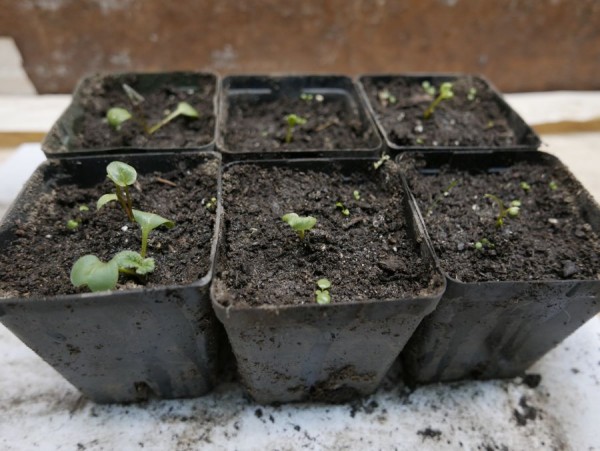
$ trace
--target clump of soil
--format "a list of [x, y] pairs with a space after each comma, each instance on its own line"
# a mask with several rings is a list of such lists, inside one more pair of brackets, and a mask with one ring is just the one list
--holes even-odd
[[[432, 82], [436, 89], [436, 95], [428, 94], [421, 85], [422, 80], [418, 78], [395, 77], [386, 82], [382, 80], [366, 78], [364, 81], [365, 89], [379, 121], [391, 142], [399, 146], [510, 146], [520, 144], [535, 144], [537, 141], [534, 135], [518, 136], [508, 120], [508, 116], [501, 108], [496, 94], [480, 79], [468, 76], [458, 78], [452, 82], [454, 97], [442, 100], [429, 118], [424, 119], [424, 112], [438, 95], [440, 82]], [[380, 98], [380, 94], [387, 90], [397, 101], [391, 102]], [[473, 88], [477, 91], [473, 100], [468, 99], [469, 91]]]
[[[246, 165], [235, 165], [224, 173], [223, 195], [226, 220], [219, 276], [227, 288], [222, 304], [249, 305], [314, 304], [316, 281], [325, 277], [331, 281], [331, 303], [356, 301], [398, 299], [431, 293], [440, 283], [429, 263], [421, 259], [417, 243], [410, 237], [403, 202], [404, 195], [397, 165], [389, 162], [375, 172], [371, 162], [365, 162], [353, 170], [340, 164], [316, 163], [309, 167]], [[318, 222], [302, 241], [280, 217], [290, 212], [315, 217]], [[335, 203], [340, 201], [350, 211], [346, 217]], [[360, 200], [355, 198], [354, 190], [359, 191]]]
[[[325, 94], [323, 101], [311, 100], [303, 100], [299, 98], [282, 97], [271, 100], [260, 99], [253, 96], [230, 98], [228, 108], [224, 134], [225, 145], [232, 152], [268, 152], [298, 150], [329, 150], [366, 149], [375, 147], [377, 143], [375, 132], [358, 114], [357, 106], [350, 103], [346, 97]], [[306, 124], [296, 126], [290, 143], [285, 142], [287, 124], [284, 118], [290, 114], [295, 114], [307, 120]]]
[[[145, 85], [144, 78], [134, 74], [117, 77], [95, 76], [82, 87], [80, 101], [83, 112], [74, 122], [74, 135], [68, 146], [73, 149], [78, 148], [85, 149], [117, 147], [164, 148], [191, 148], [204, 146], [213, 141], [215, 125], [213, 98], [215, 94], [215, 82], [212, 76], [198, 76], [196, 84], [188, 83], [184, 87], [174, 82], [157, 83], [156, 87], [149, 90]], [[156, 124], [166, 116], [166, 112], [173, 112], [179, 102], [187, 102], [198, 111], [200, 118], [180, 116], [150, 135], [146, 134], [142, 126], [131, 119], [124, 123], [118, 131], [109, 125], [106, 120], [107, 111], [113, 107], [122, 107], [133, 113], [131, 104], [122, 86], [124, 82], [144, 96], [145, 100], [142, 104], [141, 108], [149, 124]]]
[[[443, 268], [450, 276], [464, 282], [521, 280], [600, 279], [600, 239], [584, 216], [576, 199], [581, 187], [565, 169], [545, 163], [520, 162], [503, 171], [459, 170], [444, 166], [437, 175], [424, 175], [418, 172], [423, 160], [405, 158], [404, 162], [410, 186], [414, 193]], [[498, 197], [507, 205], [515, 199], [522, 203], [517, 217], [505, 219], [502, 228], [495, 225], [500, 207], [490, 199], [483, 196], [487, 193]], [[491, 242], [480, 250], [474, 246], [484, 238]], [[520, 186], [524, 181], [531, 187], [527, 191]]]
[[[74, 262], [83, 255], [94, 254], [106, 262], [119, 251], [128, 249], [139, 252], [141, 245], [141, 233], [138, 225], [128, 222], [126, 215], [114, 201], [96, 212], [96, 201], [103, 194], [115, 191], [109, 180], [86, 189], [70, 182], [65, 184], [59, 181], [67, 175], [59, 173], [48, 190], [29, 206], [24, 220], [10, 223], [16, 238], [5, 245], [0, 255], [0, 297], [19, 296], [50, 296], [90, 291], [86, 288], [76, 289], [70, 283], [70, 271]], [[202, 202], [216, 195], [218, 163], [212, 161], [200, 166], [191, 158], [181, 159], [177, 169], [163, 173], [138, 174], [137, 189], [133, 189], [134, 208], [158, 214], [175, 222], [175, 227], [168, 230], [161, 227], [151, 232], [148, 247], [148, 256], [155, 258], [156, 270], [145, 278], [132, 279], [121, 276], [117, 290], [142, 284], [149, 287], [191, 283], [205, 275], [208, 270], [215, 215], [202, 206]], [[81, 219], [81, 224], [76, 230], [69, 230], [66, 224], [69, 219]], [[176, 183], [175, 187], [160, 181], [158, 177]], [[81, 205], [89, 206], [89, 211], [79, 211]], [[43, 176], [37, 176], [41, 184]]]

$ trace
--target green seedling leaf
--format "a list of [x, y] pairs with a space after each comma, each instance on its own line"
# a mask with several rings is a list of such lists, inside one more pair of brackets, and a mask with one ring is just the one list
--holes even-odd
[[373, 163], [373, 166], [375, 170], [379, 169], [384, 163], [390, 159], [390, 156], [386, 154], [384, 154], [378, 161]]
[[316, 282], [316, 283], [318, 287], [322, 290], [326, 290], [330, 288], [331, 287], [331, 283], [328, 279], [324, 278], [320, 279]]
[[450, 99], [454, 96], [453, 89], [452, 91], [453, 86], [451, 82], [443, 82], [440, 86], [438, 95], [424, 112], [424, 118], [427, 119], [434, 113], [435, 109], [442, 100]]
[[289, 126], [293, 127], [297, 125], [302, 125], [306, 124], [307, 120], [308, 119], [302, 118], [302, 117], [295, 114], [290, 114], [286, 116], [285, 115], [285, 120]]
[[117, 201], [118, 199], [116, 194], [112, 193], [108, 194], [105, 194], [100, 197], [97, 202], [96, 209], [98, 210], [108, 203], [113, 201]]
[[211, 211], [212, 212], [216, 210], [217, 204], [217, 199], [214, 197], [212, 197], [209, 202], [207, 202], [205, 206], [207, 210]]
[[308, 93], [303, 92], [303, 93], [300, 94], [300, 99], [306, 101], [312, 101], [313, 99], [313, 95]]
[[477, 89], [473, 87], [471, 87], [468, 92], [467, 97], [468, 100], [470, 101], [474, 101], [476, 97], [477, 91]]
[[156, 228], [160, 226], [164, 226], [168, 228], [174, 227], [174, 222], [153, 213], [148, 213], [133, 209], [132, 211], [135, 221], [140, 225], [142, 232], [142, 248], [140, 254], [142, 257], [146, 257], [147, 244], [149, 233]]
[[89, 207], [86, 205], [80, 205], [79, 207], [79, 211], [89, 211]]
[[313, 228], [317, 222], [316, 218], [310, 216], [304, 217], [299, 216], [295, 213], [289, 213], [284, 215], [281, 219], [289, 225], [298, 235], [300, 239], [304, 239], [305, 233]]
[[531, 187], [528, 183], [523, 181], [524, 182], [520, 182], [520, 188], [527, 192], [531, 189]]
[[555, 181], [551, 181], [549, 184], [549, 188], [554, 191], [558, 189], [558, 185]]
[[355, 200], [359, 201], [361, 199], [360, 192], [358, 190], [354, 190], [353, 192], [353, 196]]
[[117, 264], [119, 268], [135, 270], [135, 273], [139, 275], [144, 275], [153, 272], [155, 268], [155, 262], [153, 258], [144, 258], [139, 253], [128, 250], [120, 252], [113, 257], [113, 259]]
[[436, 92], [436, 88], [433, 86], [432, 86], [430, 82], [426, 80], [427, 81], [423, 81], [421, 85], [425, 92], [431, 96], [435, 96]]
[[383, 90], [378, 92], [378, 97], [381, 103], [385, 106], [389, 103], [389, 104], [393, 104], [397, 102], [397, 101], [396, 97], [389, 92], [389, 90], [385, 89]]
[[323, 290], [325, 291], [317, 290], [315, 292], [316, 297], [315, 299], [318, 304], [323, 305], [331, 303], [331, 299], [329, 291]]
[[94, 292], [114, 289], [118, 280], [118, 264], [113, 260], [105, 263], [100, 260], [94, 255], [85, 255], [77, 260], [71, 269], [70, 278], [72, 283], [75, 287], [88, 286], [90, 290]]
[[74, 230], [78, 228], [80, 224], [80, 222], [76, 220], [71, 219], [67, 221], [67, 228], [70, 230]]
[[348, 216], [350, 214], [349, 209], [346, 208], [342, 202], [336, 202], [335, 207], [341, 209], [341, 211], [344, 216]]
[[106, 117], [108, 124], [117, 130], [119, 130], [122, 124], [132, 118], [131, 112], [123, 108], [115, 107], [108, 110]]
[[108, 178], [112, 181], [118, 186], [123, 187], [131, 185], [136, 181], [137, 177], [137, 173], [135, 169], [131, 166], [125, 163], [118, 161], [113, 161], [106, 166], [107, 174]]
[[189, 104], [185, 102], [180, 102], [172, 113], [168, 114], [165, 118], [158, 123], [148, 129], [148, 134], [153, 134], [159, 129], [167, 124], [179, 116], [183, 115], [184, 116], [194, 118], [199, 118], [199, 112]]

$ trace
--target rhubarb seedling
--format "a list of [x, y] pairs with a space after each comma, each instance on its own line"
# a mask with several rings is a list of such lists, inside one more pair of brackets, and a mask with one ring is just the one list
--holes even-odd
[[104, 194], [98, 199], [96, 207], [97, 210], [101, 208], [108, 203], [114, 201], [118, 201], [131, 223], [135, 221], [132, 210], [132, 199], [130, 194], [129, 187], [134, 184], [137, 178], [137, 172], [133, 167], [125, 163], [118, 161], [112, 161], [107, 167], [107, 176], [115, 185], [115, 193]]
[[285, 138], [285, 142], [288, 144], [292, 142], [294, 129], [297, 126], [306, 124], [307, 119], [301, 117], [295, 114], [289, 114], [284, 118], [287, 125], [287, 129]]
[[295, 213], [289, 213], [284, 215], [281, 219], [289, 225], [298, 235], [301, 240], [303, 240], [306, 232], [310, 231], [315, 225], [317, 221], [316, 218], [310, 216], [304, 217], [300, 216]]
[[453, 85], [449, 82], [443, 82], [440, 87], [438, 95], [424, 112], [424, 118], [427, 119], [434, 113], [435, 109], [439, 104], [442, 100], [451, 99], [454, 95], [452, 89]]
[[496, 219], [496, 226], [501, 228], [504, 224], [504, 220], [508, 217], [517, 217], [520, 212], [521, 202], [518, 200], [512, 200], [507, 208], [503, 201], [498, 197], [494, 195], [490, 194], [485, 194], [484, 197], [490, 199], [498, 205], [499, 213]]
[[316, 283], [319, 289], [315, 291], [315, 301], [319, 304], [323, 305], [331, 303], [331, 299], [329, 289], [331, 286], [331, 282], [325, 278], [321, 278]]

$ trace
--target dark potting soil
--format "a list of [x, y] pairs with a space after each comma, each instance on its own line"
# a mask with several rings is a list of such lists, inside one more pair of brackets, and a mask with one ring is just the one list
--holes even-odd
[[[414, 168], [419, 166], [419, 161], [406, 158], [402, 164], [406, 166], [409, 183], [414, 193], [443, 269], [452, 277], [464, 282], [552, 280], [569, 279], [600, 279], [600, 239], [581, 215], [575, 199], [579, 188], [565, 169], [527, 163], [519, 163], [500, 173], [456, 171], [444, 167], [437, 176], [419, 174]], [[518, 199], [522, 203], [518, 217], [506, 219], [502, 227], [497, 227], [498, 205], [483, 195], [487, 193], [497, 196], [506, 204]], [[493, 245], [477, 251], [475, 243], [485, 238]], [[531, 188], [526, 192], [520, 185], [523, 181]], [[550, 182], [556, 183], [556, 190], [551, 189]], [[455, 181], [457, 185], [449, 189]]]
[[146, 148], [188, 148], [199, 147], [209, 144], [214, 138], [215, 122], [213, 100], [215, 89], [213, 77], [200, 78], [200, 83], [194, 88], [171, 85], [162, 85], [157, 90], [147, 93], [143, 93], [145, 100], [141, 106], [149, 124], [154, 125], [164, 118], [167, 112], [174, 111], [178, 103], [184, 101], [188, 103], [198, 111], [200, 118], [192, 118], [180, 116], [150, 135], [146, 134], [141, 126], [131, 119], [122, 124], [121, 128], [117, 131], [107, 123], [106, 114], [111, 107], [122, 107], [133, 113], [130, 102], [121, 85], [125, 83], [136, 89], [138, 84], [138, 75], [132, 74], [117, 79], [98, 76], [83, 87], [80, 98], [83, 109], [82, 117], [75, 121], [75, 136], [70, 144], [71, 148], [137, 147]]
[[[102, 194], [115, 191], [108, 180], [102, 184], [89, 188], [81, 188], [75, 185], [54, 185], [49, 193], [43, 195], [33, 204], [26, 220], [14, 225], [17, 238], [0, 253], [0, 297], [19, 296], [50, 296], [75, 293], [88, 292], [87, 288], [74, 289], [70, 281], [70, 270], [76, 259], [87, 254], [94, 254], [103, 261], [107, 261], [120, 251], [128, 249], [140, 252], [141, 235], [139, 225], [130, 223], [115, 201], [96, 212], [96, 201]], [[208, 270], [215, 216], [203, 206], [202, 202], [216, 195], [216, 184], [218, 165], [215, 161], [196, 167], [182, 161], [178, 170], [162, 173], [138, 174], [138, 182], [133, 190], [134, 208], [158, 214], [175, 222], [175, 227], [171, 229], [160, 227], [150, 233], [147, 256], [155, 258], [156, 270], [145, 279], [120, 277], [117, 290], [144, 284], [148, 287], [191, 283], [204, 276]], [[79, 219], [83, 222], [76, 230], [69, 230], [66, 225], [68, 219]], [[176, 187], [161, 182], [157, 177], [173, 182]], [[79, 211], [81, 205], [89, 206], [89, 211]]]
[[[331, 281], [331, 303], [357, 301], [399, 299], [429, 294], [442, 282], [434, 277], [431, 266], [421, 259], [417, 244], [409, 238], [402, 203], [403, 193], [396, 164], [389, 162], [375, 172], [371, 162], [364, 162], [359, 170], [350, 171], [339, 168], [315, 165], [316, 170], [294, 169], [282, 166], [268, 168], [255, 165], [236, 165], [225, 171], [223, 188], [225, 228], [219, 275], [223, 305], [306, 304], [315, 303], [316, 281], [324, 277]], [[280, 217], [289, 212], [316, 217], [317, 223], [302, 241]], [[335, 205], [339, 200], [350, 210], [347, 217]], [[353, 190], [359, 190], [360, 200], [354, 199]]]
[[[230, 102], [224, 135], [225, 144], [231, 152], [270, 152], [292, 150], [330, 150], [361, 149], [374, 147], [375, 133], [361, 121], [355, 108], [348, 107], [347, 98], [328, 95], [324, 95], [324, 101], [298, 99], [283, 97], [269, 101], [247, 97], [241, 97]], [[289, 143], [284, 142], [288, 126], [284, 117], [293, 113], [307, 120], [306, 124], [294, 127], [293, 140]]]
[[[518, 140], [496, 100], [496, 96], [481, 79], [470, 77], [460, 77], [453, 82], [453, 98], [444, 100], [437, 106], [434, 113], [427, 119], [422, 116], [435, 97], [425, 92], [419, 80], [411, 78], [397, 78], [388, 83], [377, 80], [364, 80], [365, 88], [379, 121], [388, 134], [388, 140], [399, 146], [506, 146], [518, 144]], [[386, 90], [396, 98], [396, 103], [391, 103], [380, 99], [378, 94]], [[469, 100], [467, 96], [471, 88], [476, 88], [475, 100]], [[441, 83], [435, 82], [436, 96]]]

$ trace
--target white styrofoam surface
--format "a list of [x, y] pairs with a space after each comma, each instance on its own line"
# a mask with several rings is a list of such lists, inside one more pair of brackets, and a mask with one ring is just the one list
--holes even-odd
[[[213, 393], [200, 399], [177, 401], [155, 401], [135, 406], [99, 406], [83, 399], [76, 390], [7, 330], [0, 325], [0, 449], [83, 450], [253, 449], [260, 450], [322, 449], [473, 450], [524, 450], [547, 449], [600, 450], [600, 435], [597, 428], [600, 423], [600, 317], [595, 317], [529, 370], [542, 376], [541, 384], [536, 388], [530, 388], [519, 380], [433, 385], [410, 392], [392, 377], [376, 394], [359, 402], [337, 406], [301, 404], [274, 407], [257, 405], [248, 399], [239, 385], [234, 383], [223, 384]], [[6, 197], [16, 194], [18, 186], [37, 165], [41, 154], [38, 144], [22, 148], [0, 168], [0, 180], [8, 177]], [[524, 416], [524, 425], [517, 421]]]

